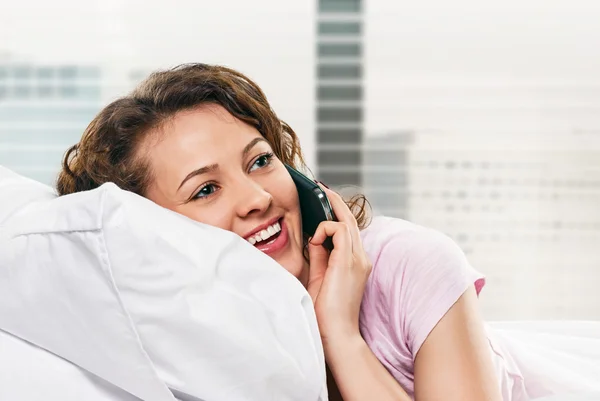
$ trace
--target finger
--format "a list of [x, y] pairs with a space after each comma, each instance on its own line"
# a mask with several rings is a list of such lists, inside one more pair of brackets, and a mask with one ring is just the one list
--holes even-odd
[[353, 260], [355, 259], [353, 241], [346, 224], [338, 222], [322, 222], [317, 228], [315, 234], [311, 240], [312, 244], [321, 246], [327, 237], [331, 237], [333, 242], [333, 248], [329, 256], [327, 264], [328, 268], [339, 266], [341, 268], [349, 267], [354, 265]]
[[334, 248], [352, 250], [352, 237], [347, 224], [341, 222], [325, 221], [319, 224], [310, 242], [312, 245], [322, 245], [328, 237], [332, 237]]
[[309, 259], [309, 275], [307, 287], [307, 290], [314, 304], [315, 303], [319, 293], [327, 268], [329, 256], [329, 252], [322, 246], [309, 243], [308, 245]]
[[362, 249], [362, 243], [360, 237], [360, 231], [355, 217], [345, 202], [339, 194], [327, 188], [320, 183], [318, 184], [325, 192], [331, 204], [338, 221], [348, 224], [352, 238], [352, 241], [356, 244], [355, 249]]
[[348, 207], [344, 201], [338, 193], [329, 189], [322, 184], [321, 183], [317, 183], [325, 193], [331, 205], [336, 216], [338, 221], [343, 222], [349, 224], [356, 224], [356, 220]]

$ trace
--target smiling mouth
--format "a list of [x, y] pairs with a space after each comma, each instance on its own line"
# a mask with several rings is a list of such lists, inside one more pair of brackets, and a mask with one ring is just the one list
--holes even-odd
[[247, 238], [247, 241], [251, 244], [255, 246], [269, 244], [275, 241], [279, 236], [281, 232], [281, 224], [279, 220], [277, 222]]

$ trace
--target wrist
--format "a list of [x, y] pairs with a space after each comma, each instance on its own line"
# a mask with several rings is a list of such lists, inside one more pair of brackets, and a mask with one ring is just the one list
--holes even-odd
[[329, 364], [333, 365], [337, 362], [346, 359], [351, 359], [356, 355], [361, 353], [364, 349], [364, 347], [368, 347], [366, 343], [359, 332], [331, 338], [330, 337], [323, 339], [323, 345], [325, 357]]

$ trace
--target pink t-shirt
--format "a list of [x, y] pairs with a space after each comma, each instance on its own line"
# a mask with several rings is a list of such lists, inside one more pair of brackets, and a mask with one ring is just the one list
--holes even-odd
[[360, 326], [363, 337], [377, 357], [408, 393], [414, 398], [414, 359], [419, 349], [431, 331], [451, 307], [470, 286], [475, 285], [478, 295], [485, 282], [484, 277], [470, 266], [460, 248], [448, 237], [439, 232], [398, 219], [377, 216], [361, 234], [363, 245], [373, 264], [373, 270], [367, 284], [361, 308]]
[[[478, 295], [485, 283], [484, 276], [472, 268], [460, 248], [448, 237], [439, 232], [398, 219], [376, 216], [370, 226], [361, 233], [364, 247], [374, 266], [366, 287], [361, 308], [360, 321], [361, 333], [372, 351], [410, 396], [414, 398], [414, 359], [419, 349], [431, 331], [457, 300], [470, 286], [474, 286]], [[567, 394], [589, 391], [600, 391], [600, 363], [600, 338], [593, 328], [583, 333], [569, 329], [570, 335], [538, 327], [515, 326], [508, 322], [506, 326], [485, 324], [490, 355], [504, 401], [524, 401], [553, 394]]]

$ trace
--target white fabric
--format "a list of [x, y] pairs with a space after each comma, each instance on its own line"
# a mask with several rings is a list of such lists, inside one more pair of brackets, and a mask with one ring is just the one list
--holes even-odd
[[[0, 357], [0, 400], [129, 400], [137, 398], [150, 401], [195, 400], [326, 400], [324, 359], [314, 312], [309, 296], [299, 282], [272, 260], [232, 233], [199, 224], [109, 184], [92, 191], [56, 198], [50, 189], [0, 168]], [[77, 382], [82, 393], [73, 395], [64, 385]], [[25, 387], [39, 385], [43, 391]], [[47, 394], [62, 395], [55, 399]]]
[[588, 393], [586, 394], [572, 394], [560, 396], [555, 396], [540, 398], [536, 399], [536, 401], [600, 401], [600, 393]]
[[47, 351], [0, 330], [0, 401], [27, 401], [31, 400], [64, 401], [111, 401], [115, 400], [124, 401], [139, 401], [140, 399], [112, 384]]
[[[572, 399], [579, 394], [586, 399], [600, 400], [600, 322], [588, 321], [516, 321], [514, 322], [490, 322], [487, 327], [492, 348], [499, 348], [503, 355], [509, 355], [516, 369], [524, 379], [524, 386], [530, 399], [542, 399], [554, 395]], [[590, 398], [591, 394], [596, 394], [595, 398]]]

